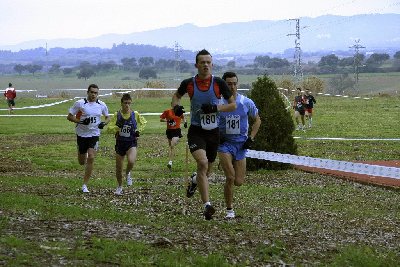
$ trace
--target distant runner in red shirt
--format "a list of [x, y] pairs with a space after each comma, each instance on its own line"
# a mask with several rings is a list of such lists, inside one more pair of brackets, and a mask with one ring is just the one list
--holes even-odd
[[173, 149], [177, 144], [180, 138], [182, 137], [180, 125], [182, 120], [184, 121], [184, 127], [187, 128], [187, 122], [183, 114], [179, 116], [177, 116], [174, 112], [172, 108], [166, 110], [161, 114], [160, 118], [160, 122], [166, 122], [167, 125], [166, 134], [168, 140], [169, 146], [169, 161], [167, 165], [167, 166], [170, 170], [172, 167], [172, 160], [174, 156], [174, 153]]
[[13, 114], [13, 109], [15, 108], [15, 104], [16, 92], [15, 88], [12, 87], [12, 83], [9, 83], [8, 89], [7, 87], [5, 90], [4, 95], [6, 99], [9, 109], [9, 114]]

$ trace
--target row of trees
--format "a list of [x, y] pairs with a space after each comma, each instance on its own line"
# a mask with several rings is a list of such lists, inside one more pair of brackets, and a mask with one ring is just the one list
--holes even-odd
[[[357, 56], [351, 57], [340, 58], [334, 54], [323, 56], [318, 63], [318, 67], [320, 68], [320, 73], [342, 73], [347, 71], [345, 70], [351, 69], [356, 66], [358, 67], [360, 72], [379, 72], [379, 70], [385, 62], [387, 62], [390, 58], [389, 54], [385, 53], [372, 53], [368, 58], [363, 54], [358, 54]], [[393, 58], [394, 60], [392, 65], [386, 68], [387, 69], [393, 71], [400, 71], [400, 50], [394, 54]]]
[[[185, 60], [177, 61], [170, 59], [160, 59], [156, 60], [152, 57], [141, 57], [137, 59], [134, 57], [123, 57], [119, 63], [112, 60], [95, 64], [85, 61], [81, 62], [78, 66], [70, 67], [63, 67], [59, 64], [55, 63], [46, 71], [53, 74], [57, 74], [63, 72], [66, 76], [74, 72], [79, 79], [87, 79], [99, 73], [106, 73], [115, 70], [120, 70], [138, 72], [140, 78], [146, 79], [153, 78], [157, 78], [157, 73], [169, 70], [175, 70], [182, 73], [193, 72], [193, 63], [190, 63]], [[376, 53], [372, 54], [367, 58], [363, 53], [355, 57], [348, 57], [340, 58], [334, 54], [327, 55], [321, 57], [318, 63], [310, 62], [303, 65], [304, 74], [310, 75], [319, 74], [345, 74], [352, 73], [356, 64], [360, 72], [375, 72], [400, 71], [400, 50], [394, 54], [393, 59], [388, 63], [391, 58], [387, 53]], [[257, 75], [264, 74], [278, 74], [276, 75], [289, 74], [292, 72], [292, 65], [288, 60], [265, 55], [265, 56], [255, 56], [253, 63], [242, 67], [237, 67], [235, 61], [231, 60], [227, 62], [225, 68], [235, 70], [240, 74], [253, 74]], [[43, 65], [37, 64], [30, 64], [24, 65], [18, 64], [14, 66], [14, 71], [21, 75], [24, 72], [35, 73], [44, 69]], [[214, 71], [220, 70], [223, 66], [218, 65], [214, 65]]]
[[33, 75], [37, 72], [43, 69], [43, 67], [42, 65], [34, 64], [28, 64], [26, 65], [18, 64], [14, 66], [14, 70], [21, 75], [22, 73], [22, 72], [26, 71], [33, 74]]
[[[306, 74], [328, 74], [337, 73], [341, 74], [346, 73], [353, 72], [356, 65], [358, 68], [359, 72], [377, 72], [400, 71], [400, 50], [394, 54], [392, 62], [387, 66], [383, 67], [390, 59], [390, 55], [386, 53], [373, 53], [368, 58], [363, 54], [359, 54], [355, 56], [339, 58], [337, 55], [333, 54], [327, 55], [320, 58], [319, 62], [315, 63], [313, 62], [303, 63], [303, 69]], [[286, 72], [289, 70], [292, 64], [287, 60], [274, 57], [273, 59], [268, 56], [256, 56], [253, 65], [246, 66], [261, 69], [266, 69], [275, 74], [280, 74], [276, 71]]]
[[[185, 60], [181, 61], [177, 64], [175, 60], [158, 59], [156, 62], [153, 57], [144, 57], [137, 59], [133, 57], [131, 58], [125, 58], [121, 59], [121, 63], [119, 64], [113, 60], [105, 62], [100, 62], [96, 64], [93, 64], [87, 61], [81, 62], [78, 66], [72, 67], [66, 67], [62, 68], [60, 64], [52, 64], [47, 73], [56, 74], [63, 73], [64, 75], [68, 75], [75, 71], [78, 78], [88, 79], [96, 74], [101, 72], [105, 73], [114, 70], [122, 70], [135, 72], [139, 72], [139, 77], [144, 79], [157, 78], [157, 72], [160, 72], [177, 68], [178, 71], [183, 73], [192, 71], [192, 65]], [[28, 65], [16, 64], [13, 69], [20, 75], [24, 72], [28, 72], [34, 74], [36, 72], [44, 69], [43, 65], [35, 64], [26, 64]]]

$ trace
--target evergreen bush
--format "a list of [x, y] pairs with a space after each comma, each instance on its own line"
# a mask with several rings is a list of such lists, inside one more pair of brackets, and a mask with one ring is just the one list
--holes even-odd
[[[292, 109], [286, 106], [274, 81], [266, 75], [263, 76], [258, 78], [253, 84], [249, 96], [254, 102], [259, 109], [259, 113], [262, 123], [253, 145], [252, 149], [260, 151], [275, 152], [279, 153], [297, 155], [297, 146], [292, 135], [295, 128], [291, 114]], [[249, 158], [247, 161], [247, 170], [270, 169], [276, 170], [279, 169], [286, 169], [291, 167], [291, 165], [277, 162]]]

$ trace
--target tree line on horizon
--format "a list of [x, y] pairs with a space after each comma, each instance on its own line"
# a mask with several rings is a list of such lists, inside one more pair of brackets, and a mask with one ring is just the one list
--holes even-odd
[[[173, 70], [182, 73], [187, 73], [193, 71], [192, 64], [186, 60], [165, 59], [161, 58], [157, 60], [150, 56], [137, 58], [133, 57], [124, 57], [118, 62], [112, 60], [93, 63], [86, 61], [81, 61], [77, 66], [63, 66], [58, 63], [54, 63], [46, 69], [42, 62], [34, 62], [26, 64], [15, 64], [12, 68], [14, 72], [20, 75], [24, 73], [30, 73], [33, 75], [40, 71], [52, 74], [58, 74], [62, 72], [65, 76], [75, 72], [78, 78], [88, 79], [97, 73], [106, 73], [112, 71], [119, 70], [135, 72], [139, 72], [139, 77], [144, 79], [157, 78], [157, 73]], [[318, 62], [309, 62], [302, 65], [304, 74], [314, 75], [323, 74], [341, 74], [352, 73], [356, 64], [360, 73], [400, 72], [400, 51], [397, 51], [392, 58], [386, 53], [373, 53], [368, 58], [363, 54], [359, 54], [355, 56], [339, 58], [337, 55], [333, 54], [322, 56]], [[238, 66], [235, 60], [229, 60], [225, 65], [215, 64], [214, 66], [215, 70], [227, 69], [234, 70], [241, 74], [250, 75], [270, 74], [275, 75], [281, 75], [291, 73], [292, 63], [285, 59], [274, 57], [258, 55], [254, 59], [252, 63], [244, 66]], [[5, 73], [0, 65], [0, 72]]]
[[[184, 73], [193, 73], [193, 68], [195, 53], [187, 50], [181, 53], [186, 56], [178, 59], [170, 56], [175, 52], [171, 49], [145, 45], [130, 45], [122, 44], [113, 47], [115, 53], [121, 55], [121, 59], [114, 59], [104, 54], [104, 49], [98, 48], [82, 48], [70, 49], [56, 48], [50, 50], [51, 58], [35, 57], [38, 52], [43, 53], [43, 48], [28, 50], [23, 50], [18, 53], [7, 51], [0, 51], [0, 58], [4, 61], [3, 54], [8, 55], [12, 54], [19, 59], [29, 56], [30, 60], [26, 64], [18, 63], [0, 64], [0, 74], [15, 74], [22, 75], [26, 73], [34, 74], [39, 73], [46, 73], [50, 75], [63, 75], [85, 80], [96, 75], [105, 75], [120, 71], [138, 73], [139, 78], [146, 80], [151, 79], [157, 79], [161, 73], [167, 72]], [[357, 64], [358, 73], [375, 73], [400, 72], [400, 51], [396, 51], [391, 57], [388, 53], [374, 53], [367, 55], [360, 53], [355, 56], [343, 56], [332, 53], [320, 56], [319, 61], [309, 61], [302, 64], [303, 75], [335, 74], [329, 82], [335, 93], [341, 93], [344, 89], [354, 87], [355, 82], [351, 77]], [[293, 63], [286, 59], [275, 55], [256, 55], [242, 66], [240, 57], [233, 57], [225, 61], [215, 60], [214, 71], [218, 72], [227, 70], [234, 71], [241, 75], [291, 75], [293, 71]], [[70, 62], [76, 55], [80, 56], [80, 60]], [[144, 56], [123, 56], [127, 54]], [[152, 53], [158, 56], [147, 56]], [[190, 60], [184, 59], [190, 56]]]

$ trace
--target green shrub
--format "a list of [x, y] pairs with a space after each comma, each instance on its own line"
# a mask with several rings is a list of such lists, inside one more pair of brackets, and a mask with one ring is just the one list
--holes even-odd
[[[258, 77], [252, 86], [249, 97], [254, 101], [259, 110], [259, 113], [262, 123], [254, 143], [253, 149], [261, 151], [275, 152], [287, 154], [297, 154], [297, 146], [293, 138], [292, 133], [295, 127], [289, 110], [287, 110], [284, 102], [280, 95], [276, 85], [272, 79], [265, 75], [262, 77]], [[247, 166], [249, 170], [267, 169], [285, 169], [291, 166], [290, 165], [281, 163], [255, 159], [249, 159], [247, 162]]]
[[315, 95], [318, 93], [324, 92], [325, 86], [325, 84], [323, 80], [315, 76], [310, 76], [312, 77], [308, 77], [302, 81], [302, 87], [304, 90], [307, 89], [314, 93]]

